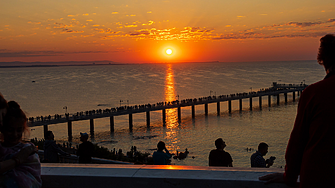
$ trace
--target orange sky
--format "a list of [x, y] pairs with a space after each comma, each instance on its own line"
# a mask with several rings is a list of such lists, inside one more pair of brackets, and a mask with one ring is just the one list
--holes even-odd
[[[237, 61], [267, 61], [315, 59], [320, 37], [326, 34], [335, 32], [335, 0], [317, 0], [283, 0], [276, 2], [265, 0], [213, 0], [209, 1], [201, 0], [122, 0], [100, 0], [90, 1], [72, 0], [46, 1], [34, 0], [12, 0], [1, 2], [0, 13], [0, 62], [23, 61], [29, 62], [36, 61], [93, 61], [106, 60], [125, 63], [199, 62], [214, 61], [228, 62]], [[171, 48], [174, 52], [168, 56], [164, 52], [167, 48]]]

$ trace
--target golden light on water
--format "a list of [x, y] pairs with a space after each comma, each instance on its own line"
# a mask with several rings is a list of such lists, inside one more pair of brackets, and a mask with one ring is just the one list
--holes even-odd
[[[165, 83], [165, 101], [167, 102], [171, 102], [176, 100], [176, 95], [174, 87], [174, 77], [171, 64], [168, 64], [168, 66]], [[175, 127], [178, 125], [177, 113], [177, 109], [173, 108], [171, 109], [167, 109], [166, 112], [166, 127], [170, 128]]]
[[[166, 123], [165, 121], [166, 129], [166, 137], [172, 144], [176, 144], [178, 142], [175, 128], [177, 128], [179, 124], [178, 119], [177, 111], [176, 107], [171, 109], [166, 109]], [[174, 85], [174, 76], [171, 64], [168, 64], [165, 83], [165, 101], [167, 102], [171, 102], [176, 100], [176, 95]], [[177, 150], [179, 148], [174, 148], [174, 146], [170, 144], [169, 149], [173, 151]]]

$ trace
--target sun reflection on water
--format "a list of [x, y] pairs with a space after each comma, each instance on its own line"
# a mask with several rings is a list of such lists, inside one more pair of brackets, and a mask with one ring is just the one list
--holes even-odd
[[[179, 125], [177, 111], [176, 107], [171, 109], [166, 109], [166, 116], [165, 129], [166, 139], [168, 140], [169, 144], [167, 145], [168, 149], [172, 151], [173, 152], [178, 149], [177, 146], [178, 141], [176, 128], [178, 128]], [[165, 101], [167, 102], [171, 102], [176, 100], [176, 96], [174, 84], [174, 76], [171, 64], [168, 64], [165, 82]]]

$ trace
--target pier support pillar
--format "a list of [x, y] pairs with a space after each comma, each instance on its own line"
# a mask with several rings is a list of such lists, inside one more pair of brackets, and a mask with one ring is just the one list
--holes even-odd
[[192, 119], [195, 119], [195, 106], [193, 104], [191, 108], [192, 110]]
[[132, 131], [133, 127], [133, 118], [131, 112], [129, 115], [129, 130]]
[[239, 109], [241, 113], [242, 110], [242, 99], [239, 99]]
[[293, 102], [295, 102], [295, 91], [293, 91]]
[[166, 111], [164, 108], [162, 111], [162, 115], [163, 125], [165, 125], [166, 119]]
[[147, 129], [148, 128], [150, 128], [150, 111], [147, 111], [146, 114]]
[[68, 140], [71, 141], [72, 139], [72, 121], [68, 121]]
[[249, 99], [250, 103], [249, 101], [250, 105], [250, 111], [252, 111], [252, 97], [250, 97]]
[[178, 122], [181, 122], [181, 107], [178, 107]]
[[217, 102], [217, 116], [220, 116], [220, 102]]
[[271, 107], [271, 95], [268, 95], [268, 106]]
[[259, 109], [262, 110], [262, 96], [259, 96]]
[[114, 131], [114, 116], [110, 116], [110, 132], [113, 133]]
[[48, 130], [48, 125], [43, 125], [44, 133], [44, 139], [46, 136], [46, 134]]
[[205, 116], [208, 116], [208, 103], [206, 103], [205, 106]]
[[287, 104], [287, 93], [284, 93], [285, 100], [285, 104]]
[[278, 93], [277, 95], [277, 105], [279, 105], [280, 101], [280, 97]]
[[90, 134], [91, 136], [94, 135], [94, 119], [90, 119]]
[[232, 110], [231, 104], [231, 100], [228, 100], [228, 110], [230, 114]]

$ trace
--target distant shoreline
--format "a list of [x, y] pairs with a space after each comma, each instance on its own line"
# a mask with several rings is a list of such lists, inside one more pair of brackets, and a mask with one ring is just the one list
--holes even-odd
[[110, 65], [129, 65], [127, 64], [123, 64], [120, 63], [116, 64], [77, 64], [61, 65], [12, 65], [4, 66], [0, 66], [0, 68], [30, 68], [35, 67], [33, 68], [40, 67], [55, 67], [72, 66], [93, 66]]
[[[169, 62], [161, 63], [122, 63], [110, 61], [72, 61], [52, 62], [25, 62], [15, 61], [13, 62], [0, 62], [0, 68], [26, 68], [47, 67], [53, 67], [74, 66], [96, 66], [117, 65], [128, 65], [153, 64], [169, 64]], [[247, 63], [268, 62], [291, 62], [312, 61], [317, 61], [315, 60], [289, 60], [285, 61], [261, 61], [241, 62], [223, 62], [217, 61], [197, 62], [179, 62], [180, 63]], [[171, 62], [173, 64], [178, 62], [176, 62]]]

